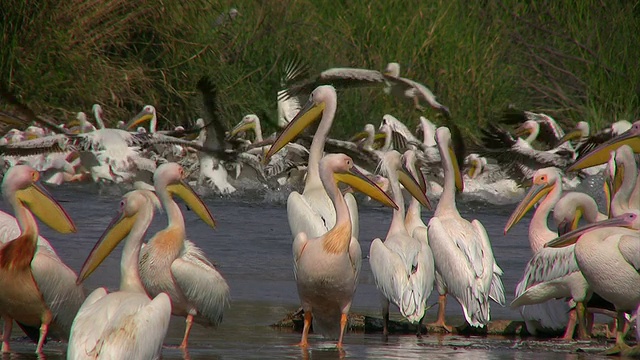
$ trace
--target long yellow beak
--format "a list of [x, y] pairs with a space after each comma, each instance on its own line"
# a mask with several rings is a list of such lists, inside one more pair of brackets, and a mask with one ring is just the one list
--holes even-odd
[[126, 129], [133, 129], [140, 124], [146, 121], [150, 121], [153, 117], [152, 113], [143, 109], [140, 113], [139, 113], [132, 119], [130, 121], [126, 126]]
[[235, 136], [241, 132], [246, 131], [255, 127], [254, 123], [249, 123], [241, 122], [233, 128], [230, 132], [228, 137], [231, 138]]
[[589, 224], [581, 228], [569, 232], [563, 235], [546, 243], [544, 247], [553, 247], [551, 248], [565, 247], [576, 243], [581, 236], [588, 232], [598, 229], [608, 227], [618, 227], [633, 228], [633, 221], [637, 218], [637, 214], [633, 213], [627, 213], [620, 216], [599, 222]]
[[569, 171], [574, 171], [599, 165], [607, 162], [609, 159], [610, 152], [614, 151], [623, 145], [629, 145], [632, 149], [634, 153], [640, 153], [640, 133], [637, 133], [637, 130], [632, 127], [631, 129], [620, 135], [600, 145], [595, 149], [577, 161], [566, 170]]
[[78, 276], [76, 283], [79, 284], [91, 275], [108, 256], [122, 240], [128, 236], [138, 216], [137, 212], [133, 216], [127, 217], [124, 212], [120, 211], [111, 222], [86, 259]]
[[431, 204], [426, 195], [424, 189], [413, 176], [407, 167], [403, 163], [402, 169], [397, 171], [399, 181], [411, 195], [415, 198], [425, 207], [430, 210], [432, 210]]
[[348, 140], [350, 142], [357, 142], [360, 140], [367, 138], [368, 134], [366, 131], [361, 131], [363, 132], [356, 133], [353, 137]]
[[570, 140], [576, 139], [580, 139], [582, 136], [582, 132], [579, 130], [574, 130], [572, 131], [567, 133], [560, 139], [559, 140], [556, 146], [558, 146]]
[[456, 188], [459, 192], [463, 192], [464, 188], [464, 184], [462, 175], [460, 171], [459, 164], [453, 148], [451, 145], [448, 148], [448, 150], [451, 160], [453, 166], [455, 183]]
[[64, 234], [69, 233], [73, 233], [77, 231], [76, 227], [70, 217], [58, 202], [43, 188], [35, 183], [29, 186], [16, 192], [16, 198], [28, 207], [35, 216], [48, 226], [56, 231]]
[[530, 209], [547, 194], [553, 189], [553, 185], [543, 184], [545, 185], [537, 184], [533, 184], [529, 191], [525, 197], [514, 211], [510, 217], [504, 229], [504, 235], [508, 232], [512, 226], [519, 222]]
[[215, 228], [215, 221], [211, 213], [203, 201], [187, 183], [183, 181], [181, 181], [178, 183], [167, 186], [167, 190], [171, 193], [181, 198], [189, 207], [193, 211], [206, 223], [213, 228]]
[[263, 161], [267, 164], [270, 158], [298, 135], [306, 128], [315, 121], [319, 119], [325, 107], [325, 103], [323, 102], [317, 104], [310, 100], [309, 100], [294, 118], [289, 123], [277, 138], [267, 153]]
[[519, 126], [514, 132], [514, 133], [516, 136], [517, 137], [529, 136], [531, 132], [530, 131], [529, 129], [522, 126]]
[[386, 206], [391, 207], [397, 210], [398, 206], [388, 194], [387, 194], [371, 180], [354, 167], [352, 167], [348, 173], [335, 173], [334, 177], [336, 181], [344, 183], [350, 186], [354, 189], [363, 193]]
[[471, 166], [469, 169], [468, 174], [469, 178], [473, 179], [475, 174], [477, 173], [479, 166], [475, 160], [473, 161], [472, 162]]

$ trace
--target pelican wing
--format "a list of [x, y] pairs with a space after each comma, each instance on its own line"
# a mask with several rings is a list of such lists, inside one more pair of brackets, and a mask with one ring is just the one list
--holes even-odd
[[299, 259], [300, 259], [305, 248], [308, 243], [308, 238], [304, 232], [299, 232], [294, 238], [292, 248], [293, 252], [294, 270], [294, 275], [297, 280], [297, 272]]
[[299, 233], [304, 232], [308, 238], [316, 238], [326, 233], [335, 223], [335, 214], [331, 214], [328, 206], [332, 206], [332, 203], [326, 204], [320, 199], [313, 200], [313, 207], [306, 196], [294, 191], [289, 194], [287, 204], [288, 221], [291, 229], [292, 236], [296, 237]]
[[35, 139], [22, 141], [10, 144], [0, 145], [0, 154], [7, 156], [23, 156], [43, 154], [47, 153], [72, 151], [74, 149], [69, 142], [67, 136], [60, 134], [51, 135]]
[[[484, 270], [491, 268], [491, 280], [490, 284], [489, 297], [502, 306], [504, 306], [506, 301], [504, 293], [504, 287], [501, 278], [503, 274], [502, 270], [495, 261], [490, 241], [485, 228], [478, 220], [473, 220], [471, 223], [481, 241], [482, 247], [482, 254], [481, 252], [483, 267]], [[483, 277], [487, 276], [486, 271], [483, 276]]]
[[622, 235], [618, 244], [618, 248], [620, 252], [626, 261], [637, 270], [640, 271], [640, 240], [639, 236], [626, 235]]
[[328, 153], [343, 153], [351, 157], [356, 164], [369, 171], [374, 171], [380, 161], [380, 158], [377, 153], [369, 151], [359, 147], [353, 142], [337, 140], [329, 138], [327, 138], [325, 142], [325, 151]]
[[173, 262], [171, 266], [171, 272], [181, 290], [182, 290], [187, 300], [195, 306], [199, 315], [205, 318], [208, 325], [216, 325], [221, 322], [224, 309], [229, 304], [229, 288], [226, 281], [213, 265], [207, 260], [202, 250], [195, 246], [192, 242], [187, 240], [182, 255]]
[[84, 291], [81, 285], [76, 285], [76, 281], [77, 275], [61, 261], [55, 253], [43, 247], [39, 247], [31, 263], [32, 274], [45, 302], [53, 314], [55, 323], [60, 329], [64, 338], [68, 338], [74, 318], [85, 299]]
[[577, 147], [576, 152], [578, 155], [577, 160], [583, 157], [601, 144], [613, 138], [615, 135], [610, 127], [602, 130], [590, 136], [583, 142]]
[[580, 272], [579, 268], [575, 259], [574, 251], [575, 245], [562, 248], [543, 248], [536, 252], [527, 264], [525, 268], [524, 274], [516, 290], [516, 296], [521, 295], [525, 290], [534, 285], [558, 279], [576, 272]]
[[349, 247], [349, 255], [355, 276], [354, 287], [358, 284], [359, 275], [361, 270], [362, 260], [362, 251], [359, 243], [357, 239], [352, 236]]
[[417, 97], [425, 101], [434, 109], [441, 111], [447, 118], [450, 117], [450, 112], [448, 108], [437, 101], [435, 96], [431, 90], [422, 84], [410, 79], [385, 75], [386, 80], [394, 85], [403, 89], [406, 97], [411, 98]]
[[286, 97], [295, 96], [299, 94], [309, 94], [317, 87], [321, 85], [333, 85], [336, 89], [340, 89], [356, 87], [384, 86], [385, 82], [385, 78], [379, 71], [366, 69], [354, 68], [331, 68], [320, 73], [318, 77], [291, 85], [285, 91]]
[[203, 117], [206, 122], [207, 136], [204, 145], [211, 148], [222, 148], [225, 144], [225, 138], [227, 130], [228, 130], [219, 117], [217, 110], [217, 105], [216, 101], [217, 91], [216, 87], [212, 80], [206, 76], [204, 76], [197, 82], [197, 88], [200, 92], [202, 96], [203, 112]]
[[370, 248], [369, 261], [377, 288], [381, 291], [385, 298], [402, 309], [402, 296], [404, 289], [407, 285], [407, 276], [406, 267], [398, 254], [390, 250], [378, 237], [372, 241]]
[[105, 288], [98, 288], [87, 299], [79, 311], [74, 323], [68, 349], [68, 358], [73, 359], [153, 359], [159, 357], [164, 339], [168, 329], [171, 313], [171, 303], [168, 295], [162, 293], [152, 300], [148, 298], [146, 294], [126, 292], [118, 292], [107, 294]]

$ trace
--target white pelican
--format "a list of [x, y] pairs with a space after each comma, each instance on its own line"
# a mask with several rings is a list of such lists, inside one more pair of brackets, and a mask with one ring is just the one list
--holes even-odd
[[568, 192], [562, 196], [553, 209], [553, 215], [554, 221], [558, 229], [558, 234], [561, 235], [578, 227], [579, 220], [583, 217], [587, 222], [592, 223], [605, 220], [609, 217], [603, 213], [599, 212], [596, 201], [590, 196], [581, 192]]
[[5, 322], [3, 337], [2, 352], [9, 352], [9, 342], [13, 319], [17, 322], [30, 337], [38, 339], [36, 353], [41, 354], [44, 342], [50, 330], [63, 338], [67, 339], [73, 319], [84, 298], [83, 289], [75, 284], [75, 273], [61, 261], [49, 246], [38, 246], [38, 228], [34, 215], [48, 226], [61, 233], [75, 232], [77, 228], [61, 206], [43, 189], [37, 185], [39, 173], [29, 166], [17, 165], [8, 170], [2, 182], [2, 191], [6, 201], [13, 207], [20, 230], [20, 236], [0, 244], [0, 312]]
[[466, 174], [470, 179], [474, 179], [480, 175], [484, 170], [487, 164], [486, 158], [478, 156], [480, 155], [473, 153], [469, 154], [465, 160], [465, 164], [469, 166]]
[[640, 120], [638, 120], [626, 131], [595, 147], [592, 151], [581, 157], [566, 170], [569, 171], [574, 171], [606, 163], [609, 159], [611, 150], [613, 151], [626, 144], [630, 146], [634, 153], [640, 153]]
[[455, 190], [463, 191], [463, 182], [451, 141], [451, 133], [447, 127], [441, 127], [435, 132], [444, 172], [444, 188], [435, 212], [428, 225], [428, 239], [433, 253], [436, 270], [442, 281], [436, 281], [440, 295], [438, 317], [435, 324], [446, 328], [444, 316], [447, 292], [452, 294], [462, 306], [466, 321], [472, 326], [479, 327], [486, 325], [490, 319], [490, 297], [500, 304], [504, 304], [504, 291], [501, 279], [502, 271], [495, 262], [489, 238], [483, 225], [477, 219], [470, 222], [461, 217], [455, 205]]
[[[609, 126], [588, 137], [582, 137], [576, 150], [580, 158], [601, 144], [608, 141], [630, 129], [632, 125], [629, 121], [621, 120], [613, 123]], [[579, 130], [580, 135], [584, 134], [584, 130], [574, 129], [575, 130], [565, 135], [566, 139], [577, 138]], [[582, 129], [585, 129], [584, 125], [582, 125]]]
[[400, 188], [400, 182], [411, 195], [426, 207], [431, 207], [421, 187], [403, 162], [409, 160], [415, 162], [415, 157], [412, 152], [413, 159], [402, 159], [400, 153], [393, 150], [386, 153], [382, 159], [381, 168], [389, 181], [393, 198], [398, 207], [393, 213], [392, 221], [384, 242], [379, 237], [373, 240], [370, 247], [370, 263], [376, 286], [382, 293], [383, 335], [388, 337], [389, 304], [393, 303], [404, 317], [412, 323], [418, 323], [418, 336], [426, 309], [426, 303], [432, 289], [435, 276], [433, 261], [433, 254], [428, 246], [426, 237], [419, 239], [412, 237], [405, 224], [405, 212], [403, 195]]
[[158, 198], [149, 190], [136, 190], [126, 194], [121, 200], [119, 212], [94, 247], [84, 264], [77, 281], [81, 282], [92, 273], [123, 239], [126, 239], [120, 265], [121, 277], [119, 291], [108, 293], [106, 288], [102, 287], [95, 290], [89, 295], [75, 317], [71, 331], [67, 353], [67, 360], [93, 359], [160, 359], [162, 344], [167, 332], [171, 315], [171, 302], [167, 293], [160, 293], [153, 300], [149, 298], [141, 281], [138, 268], [140, 250], [145, 233], [153, 218], [154, 207], [161, 207]]
[[100, 104], [94, 104], [92, 108], [92, 111], [94, 115], [98, 129], [103, 129], [106, 127], [104, 123], [103, 116], [103, 111]]
[[616, 354], [629, 348], [624, 341], [624, 328], [626, 323], [625, 312], [634, 312], [640, 303], [640, 238], [640, 211], [634, 210], [617, 217], [597, 223], [590, 224], [580, 229], [568, 233], [544, 245], [550, 247], [566, 246], [575, 243], [575, 258], [582, 272], [592, 288], [606, 300], [613, 303], [618, 313], [617, 320], [616, 345], [605, 352], [609, 354]]
[[612, 153], [612, 161], [609, 162], [609, 168], [610, 176], [606, 178], [606, 183], [609, 187], [608, 192], [611, 197], [611, 203], [610, 208], [612, 217], [621, 215], [632, 209], [640, 210], [640, 202], [637, 201], [634, 193], [638, 188], [638, 170], [632, 149], [627, 145], [622, 145]]
[[[568, 340], [573, 338], [576, 319], [579, 326], [579, 338], [588, 338], [585, 326], [585, 308], [584, 303], [591, 295], [591, 291], [575, 260], [573, 247], [562, 249], [544, 249], [544, 244], [556, 237], [557, 233], [548, 228], [547, 221], [549, 214], [562, 196], [562, 176], [557, 168], [545, 168], [535, 171], [533, 178], [533, 186], [511, 215], [505, 227], [505, 235], [535, 204], [539, 203], [529, 225], [529, 239], [531, 248], [534, 254], [524, 270], [524, 274], [516, 289], [516, 298], [510, 306], [514, 307], [527, 306], [521, 309], [521, 313], [526, 322], [528, 331], [535, 334], [538, 323], [542, 327], [556, 330], [567, 326], [563, 339]], [[567, 305], [560, 300], [533, 306], [551, 298], [564, 298], [569, 296], [577, 303], [576, 308], [571, 311], [569, 325], [565, 314], [568, 310]]]
[[[298, 114], [280, 134], [265, 156], [266, 161], [313, 122], [322, 114], [322, 118], [315, 134], [310, 148], [307, 172], [303, 194], [294, 191], [288, 196], [287, 207], [288, 219], [293, 237], [303, 231], [309, 238], [315, 238], [324, 234], [336, 225], [336, 215], [334, 206], [322, 183], [319, 171], [319, 163], [323, 155], [325, 142], [333, 121], [337, 105], [337, 98], [335, 90], [332, 86], [320, 86], [311, 93], [309, 100]], [[357, 204], [352, 194], [348, 193], [343, 196], [349, 210], [353, 237], [358, 240], [359, 234]]]
[[157, 115], [155, 107], [151, 105], [145, 105], [141, 111], [132, 119], [130, 121], [126, 126], [127, 129], [132, 129], [137, 126], [144, 122], [149, 121], [149, 133], [157, 133]]
[[343, 154], [328, 154], [320, 162], [318, 171], [321, 182], [333, 205], [335, 214], [335, 224], [327, 231], [318, 237], [311, 237], [304, 230], [295, 235], [293, 243], [294, 268], [298, 292], [304, 311], [304, 325], [302, 337], [299, 346], [308, 347], [308, 333], [313, 319], [315, 331], [327, 337], [338, 338], [337, 348], [342, 349], [345, 328], [347, 324], [347, 316], [357, 284], [362, 258], [361, 248], [352, 231], [352, 223], [348, 206], [337, 185], [339, 181], [345, 183], [390, 207], [398, 208], [393, 200], [364, 175], [358, 171], [349, 157]]
[[228, 304], [229, 288], [226, 281], [196, 245], [186, 239], [184, 219], [178, 204], [172, 198], [173, 193], [182, 198], [192, 211], [212, 227], [216, 226], [214, 220], [205, 204], [189, 186], [184, 182], [185, 174], [181, 166], [175, 163], [166, 163], [159, 166], [154, 175], [154, 186], [159, 199], [168, 216], [168, 226], [153, 236], [142, 250], [140, 258], [140, 276], [148, 294], [153, 297], [165, 291], [170, 296], [172, 305], [172, 315], [186, 316], [186, 330], [180, 347], [186, 350], [189, 335], [193, 321], [209, 326], [216, 326], [221, 322], [224, 308]]

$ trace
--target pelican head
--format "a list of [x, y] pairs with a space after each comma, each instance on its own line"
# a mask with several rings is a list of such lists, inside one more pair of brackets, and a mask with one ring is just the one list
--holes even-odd
[[533, 133], [539, 128], [539, 124], [534, 120], [527, 120], [518, 127], [514, 132], [517, 137], [520, 137], [529, 136]]
[[119, 129], [123, 129], [124, 130], [126, 129], [126, 125], [124, 121], [120, 120], [116, 123], [116, 127]]
[[5, 175], [2, 184], [2, 192], [7, 202], [15, 205], [20, 204], [26, 207], [45, 224], [55, 230], [61, 233], [69, 233], [76, 232], [75, 225], [69, 216], [58, 202], [43, 188], [37, 184], [40, 177], [38, 171], [27, 165], [17, 165], [10, 168]]
[[352, 160], [349, 156], [342, 154], [329, 154], [321, 159], [319, 166], [321, 175], [329, 171], [333, 174], [334, 181], [344, 183], [352, 188], [365, 194], [386, 206], [398, 209], [396, 203], [379, 187], [370, 179], [357, 169]]
[[92, 107], [92, 111], [95, 115], [97, 117], [102, 117], [103, 115], [103, 111], [101, 107], [101, 105], [96, 103]]
[[266, 164], [271, 157], [299, 134], [306, 128], [319, 119], [325, 108], [327, 103], [331, 99], [335, 102], [336, 96], [335, 87], [328, 85], [323, 85], [316, 88], [310, 95], [308, 102], [302, 107], [298, 113], [288, 124], [275, 141], [265, 156], [264, 161]]
[[466, 157], [465, 161], [469, 166], [467, 174], [471, 179], [477, 178], [476, 177], [481, 174], [486, 164], [486, 159], [482, 158], [477, 154], [473, 153]]
[[506, 234], [512, 226], [519, 222], [527, 212], [556, 186], [560, 186], [561, 182], [561, 176], [559, 170], [556, 168], [550, 167], [537, 170], [533, 176], [532, 185], [529, 191], [525, 197], [520, 203], [508, 220], [503, 232]]
[[391, 77], [396, 78], [400, 76], [400, 67], [399, 63], [395, 62], [390, 62], [392, 63], [388, 63], [383, 73], [385, 75]]
[[231, 138], [235, 136], [240, 132], [244, 132], [251, 129], [255, 129], [259, 121], [258, 116], [254, 114], [251, 114], [244, 116], [240, 123], [239, 123], [233, 128], [229, 134], [228, 138]]
[[436, 146], [435, 137], [436, 126], [429, 120], [423, 116], [420, 116], [420, 123], [417, 128], [416, 133], [422, 133], [423, 140], [423, 144], [427, 146]]
[[589, 124], [584, 121], [580, 121], [573, 130], [567, 133], [559, 140], [557, 145], [560, 145], [570, 140], [586, 138], [589, 136]]
[[153, 119], [156, 119], [156, 110], [154, 106], [150, 105], [145, 105], [140, 113], [137, 114], [126, 126], [127, 129], [132, 129], [142, 123], [146, 121], [152, 121], [152, 128], [157, 124], [153, 124]]
[[569, 167], [566, 171], [574, 171], [606, 163], [609, 158], [610, 152], [615, 150], [624, 145], [628, 145], [632, 149], [634, 153], [640, 153], [640, 120], [633, 123], [630, 129], [600, 145]]
[[452, 166], [456, 189], [460, 192], [462, 192], [464, 188], [463, 178], [462, 177], [455, 152], [453, 148], [451, 132], [447, 127], [441, 127], [436, 130], [436, 141], [439, 147], [440, 153], [444, 156], [449, 158]]
[[640, 230], [640, 211], [636, 210], [631, 210], [628, 212], [616, 217], [599, 222], [589, 224], [575, 230], [569, 232], [545, 244], [545, 247], [550, 247], [555, 248], [568, 246], [576, 243], [582, 235], [588, 232], [603, 228], [612, 227], [622, 227], [635, 230]]
[[166, 163], [159, 166], [156, 170], [153, 177], [154, 182], [154, 186], [159, 195], [165, 190], [171, 195], [176, 195], [182, 199], [189, 207], [193, 211], [206, 223], [211, 227], [215, 227], [215, 220], [207, 207], [202, 200], [189, 185], [185, 182], [186, 174], [182, 166], [176, 163]]
[[140, 210], [146, 207], [152, 209], [161, 207], [159, 200], [153, 192], [148, 190], [134, 190], [124, 195], [120, 203], [120, 207], [118, 212], [100, 238], [85, 261], [79, 274], [76, 283], [79, 284], [89, 277], [120, 242], [128, 236], [137, 220]]
[[426, 181], [421, 171], [417, 169], [416, 164], [417, 158], [414, 150], [408, 149], [402, 156], [402, 163], [400, 168], [397, 172], [399, 181], [412, 196], [418, 200], [421, 204], [423, 206], [430, 210], [433, 209], [426, 195], [427, 186], [426, 185]]

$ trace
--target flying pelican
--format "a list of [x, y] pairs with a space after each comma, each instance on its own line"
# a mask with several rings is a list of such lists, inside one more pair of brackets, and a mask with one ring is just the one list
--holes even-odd
[[142, 250], [140, 257], [140, 277], [148, 294], [154, 297], [163, 292], [167, 293], [171, 299], [172, 315], [186, 316], [186, 330], [180, 347], [186, 350], [189, 335], [193, 321], [209, 326], [216, 326], [221, 322], [224, 308], [228, 304], [229, 288], [226, 281], [196, 245], [186, 239], [186, 233], [183, 215], [177, 203], [173, 200], [172, 195], [176, 195], [183, 199], [190, 209], [211, 227], [215, 226], [214, 219], [205, 204], [184, 181], [185, 173], [181, 166], [175, 163], [166, 163], [159, 166], [154, 175], [154, 186], [159, 199], [168, 216], [168, 226], [153, 236]]
[[84, 264], [78, 278], [79, 283], [88, 277], [104, 260], [122, 240], [126, 238], [120, 265], [121, 277], [119, 291], [108, 293], [106, 288], [102, 287], [95, 290], [89, 295], [76, 316], [72, 326], [66, 358], [75, 360], [88, 359], [159, 359], [163, 341], [167, 332], [171, 315], [171, 302], [167, 293], [160, 293], [153, 299], [149, 298], [141, 281], [138, 268], [140, 250], [144, 236], [153, 218], [154, 207], [161, 207], [157, 197], [150, 190], [136, 190], [126, 194], [120, 203], [120, 210], [93, 249]]
[[[348, 206], [337, 185], [339, 181], [345, 183], [390, 207], [399, 208], [392, 199], [365, 176], [356, 169], [351, 158], [343, 154], [328, 154], [319, 163], [318, 172], [321, 182], [333, 205], [335, 214], [335, 224], [319, 237], [311, 237], [303, 230], [295, 235], [293, 243], [294, 269], [299, 296], [304, 310], [304, 325], [302, 337], [299, 346], [308, 347], [308, 333], [313, 319], [315, 331], [327, 337], [338, 337], [337, 348], [342, 349], [345, 328], [347, 324], [347, 316], [357, 284], [362, 258], [361, 248], [352, 231], [352, 223]], [[295, 124], [294, 120], [289, 124]]]
[[423, 205], [430, 208], [430, 204], [422, 188], [416, 181], [404, 162], [408, 160], [415, 162], [415, 157], [403, 160], [399, 152], [393, 150], [386, 153], [382, 160], [381, 167], [383, 172], [389, 181], [394, 201], [398, 206], [394, 212], [388, 233], [384, 242], [379, 238], [373, 240], [370, 247], [370, 263], [376, 286], [382, 293], [383, 335], [388, 337], [389, 304], [393, 303], [404, 317], [412, 323], [418, 323], [418, 336], [426, 309], [426, 303], [432, 289], [435, 276], [434, 272], [433, 255], [426, 242], [427, 238], [417, 239], [412, 237], [405, 224], [405, 212], [403, 195], [400, 188], [400, 182], [409, 193]]
[[630, 146], [634, 153], [640, 153], [640, 119], [632, 124], [631, 128], [620, 134], [601, 144], [585, 155], [580, 158], [573, 164], [567, 168], [567, 171], [574, 171], [606, 163], [609, 159], [611, 150], [613, 151], [626, 144]]
[[[322, 183], [319, 171], [319, 163], [323, 154], [325, 142], [333, 121], [337, 105], [337, 98], [335, 90], [332, 86], [320, 86], [311, 93], [308, 101], [298, 114], [279, 135], [265, 156], [266, 161], [316, 120], [322, 114], [321, 120], [310, 146], [307, 173], [304, 189], [302, 194], [295, 191], [291, 192], [287, 201], [287, 212], [292, 235], [295, 237], [298, 233], [303, 232], [310, 238], [315, 238], [324, 234], [336, 225], [336, 213], [329, 196]], [[349, 210], [352, 227], [351, 232], [356, 240], [359, 236], [357, 204], [352, 194], [348, 193], [343, 196]]]
[[428, 223], [428, 238], [433, 254], [436, 271], [440, 274], [442, 281], [436, 281], [439, 293], [439, 304], [438, 317], [435, 324], [449, 330], [445, 323], [444, 317], [447, 293], [452, 294], [462, 306], [466, 321], [472, 326], [479, 327], [486, 325], [490, 319], [490, 297], [500, 304], [504, 304], [504, 291], [501, 279], [502, 271], [495, 262], [489, 238], [483, 225], [477, 219], [470, 222], [461, 217], [455, 205], [455, 190], [463, 191], [463, 182], [453, 148], [449, 128], [441, 127], [436, 130], [436, 138], [441, 157], [444, 174], [444, 189], [434, 215]]
[[563, 339], [568, 340], [572, 339], [576, 319], [579, 326], [579, 338], [588, 338], [585, 326], [585, 302], [591, 295], [591, 291], [575, 260], [573, 247], [568, 247], [564, 249], [544, 249], [544, 244], [558, 235], [549, 229], [547, 223], [548, 216], [562, 196], [562, 176], [557, 168], [546, 168], [535, 171], [533, 178], [533, 185], [525, 197], [520, 203], [509, 218], [505, 227], [505, 235], [536, 203], [540, 202], [529, 224], [529, 237], [530, 245], [534, 255], [525, 268], [524, 274], [516, 289], [516, 299], [510, 306], [515, 307], [536, 304], [540, 301], [539, 297], [546, 295], [545, 291], [557, 291], [559, 295], [552, 298], [571, 297], [577, 304], [575, 309], [571, 310], [569, 325], [564, 315], [567, 310], [566, 304], [561, 301], [532, 306], [527, 306], [522, 309], [521, 313], [527, 324], [527, 328], [531, 333], [535, 333], [536, 328], [533, 322], [537, 320], [542, 328], [558, 329], [567, 326]]
[[575, 244], [575, 258], [582, 272], [592, 288], [606, 300], [613, 303], [618, 313], [617, 320], [616, 345], [605, 352], [607, 354], [617, 354], [630, 348], [624, 341], [624, 328], [626, 323], [625, 312], [633, 312], [640, 303], [640, 238], [640, 211], [633, 210], [628, 213], [598, 223], [590, 224], [580, 229], [575, 230], [547, 243], [546, 247], [560, 247]]
[[75, 284], [75, 273], [66, 266], [49, 247], [38, 246], [38, 228], [34, 215], [48, 226], [61, 233], [75, 232], [77, 228], [61, 206], [42, 188], [37, 183], [40, 174], [34, 169], [26, 165], [17, 165], [7, 170], [2, 183], [2, 191], [6, 201], [13, 207], [20, 230], [20, 236], [0, 245], [0, 312], [5, 322], [3, 336], [2, 352], [8, 352], [13, 319], [29, 334], [38, 339], [36, 353], [41, 354], [44, 342], [50, 330], [64, 338], [68, 337], [73, 319], [84, 298], [83, 289]]

